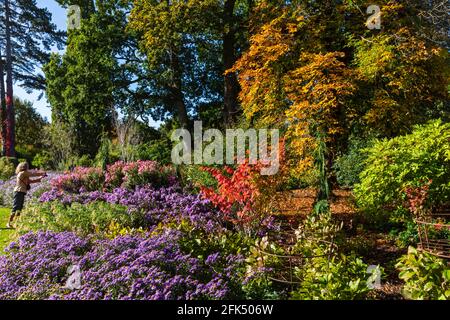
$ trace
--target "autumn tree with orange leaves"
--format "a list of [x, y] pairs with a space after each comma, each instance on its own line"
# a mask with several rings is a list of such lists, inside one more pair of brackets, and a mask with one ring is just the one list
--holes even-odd
[[334, 1], [294, 1], [287, 3], [283, 1], [259, 1], [255, 11], [250, 47], [230, 71], [238, 72], [241, 88], [240, 99], [246, 119], [255, 126], [271, 126], [283, 129], [288, 142], [287, 149], [292, 170], [298, 176], [314, 168], [314, 153], [321, 138], [326, 142], [328, 178], [332, 178], [331, 167], [335, 156], [346, 149], [349, 135], [356, 132], [362, 136], [371, 134], [380, 137], [387, 137], [409, 131], [414, 124], [422, 123], [431, 118], [449, 116], [448, 93], [447, 89], [449, 76], [448, 53], [443, 43], [437, 40], [440, 32], [439, 27], [424, 18], [419, 21], [420, 13], [426, 12], [426, 7], [411, 1], [400, 4], [394, 1], [381, 1], [383, 24], [381, 30], [370, 30], [365, 26], [367, 1], [345, 1], [339, 4]]

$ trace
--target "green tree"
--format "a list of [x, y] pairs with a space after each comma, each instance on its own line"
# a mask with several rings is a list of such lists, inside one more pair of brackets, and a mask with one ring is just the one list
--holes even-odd
[[211, 115], [214, 119], [216, 112], [205, 112], [205, 110], [219, 109], [222, 113], [226, 123], [231, 124], [240, 114], [238, 98], [240, 87], [234, 72], [224, 74], [226, 70], [232, 67], [248, 44], [248, 19], [254, 1], [181, 0], [169, 1], [135, 0], [133, 9], [130, 16], [130, 28], [138, 32], [141, 51], [148, 57], [148, 68], [155, 77], [151, 84], [155, 97], [149, 106], [160, 119], [167, 114], [176, 118], [182, 127], [190, 127], [194, 117]]
[[44, 68], [48, 83], [46, 92], [48, 100], [52, 108], [52, 118], [54, 122], [64, 123], [75, 139], [75, 152], [81, 155], [87, 154], [93, 156], [97, 153], [99, 137], [110, 125], [111, 119], [110, 114], [114, 107], [113, 92], [113, 81], [111, 77], [111, 71], [117, 63], [111, 58], [110, 47], [100, 35], [92, 36], [85, 36], [84, 32], [89, 33], [93, 22], [83, 22], [82, 28], [78, 33], [69, 35], [69, 42], [66, 54], [62, 57], [58, 55], [53, 55], [50, 62]]
[[[380, 5], [382, 12], [382, 29], [378, 32], [373, 32], [366, 30], [355, 31], [348, 42], [353, 48], [352, 53], [353, 63], [356, 67], [360, 89], [355, 97], [354, 103], [361, 106], [358, 110], [358, 115], [362, 120], [357, 125], [367, 127], [371, 132], [383, 137], [390, 137], [411, 132], [414, 125], [424, 123], [431, 119], [440, 118], [449, 119], [450, 113], [449, 97], [447, 87], [449, 83], [450, 67], [448, 51], [448, 46], [440, 40], [442, 31], [442, 27], [436, 18], [428, 18], [436, 13], [434, 1], [430, 2], [408, 1], [397, 3], [390, 1], [382, 1]], [[350, 7], [351, 12], [357, 13], [355, 7]]]
[[44, 145], [43, 137], [45, 128], [48, 124], [47, 120], [40, 115], [33, 106], [31, 102], [23, 101], [18, 98], [15, 98], [14, 102], [16, 113], [15, 115], [16, 119], [16, 133], [17, 137], [16, 142], [17, 143], [16, 148], [21, 158], [26, 158], [30, 161], [39, 152], [40, 152]]
[[131, 9], [131, 1], [107, 0], [98, 1], [79, 1], [74, 3], [67, 1], [58, 1], [63, 5], [76, 4], [80, 5], [83, 17], [80, 29], [71, 30], [69, 34], [66, 53], [62, 55], [54, 55], [44, 70], [49, 84], [46, 93], [52, 108], [52, 116], [54, 120], [64, 123], [75, 139], [75, 151], [80, 155], [86, 154], [92, 157], [96, 155], [99, 145], [100, 137], [105, 133], [110, 136], [114, 135], [112, 121], [115, 111], [124, 115], [135, 115], [146, 122], [150, 114], [147, 105], [155, 98], [156, 94], [152, 92], [150, 83], [156, 79], [155, 75], [147, 71], [144, 57], [138, 53], [138, 45], [134, 31], [127, 30], [128, 14]]
[[69, 166], [73, 164], [74, 160], [79, 159], [78, 155], [75, 150], [75, 140], [66, 124], [58, 121], [54, 121], [50, 124], [45, 126], [40, 140], [43, 142], [43, 148], [34, 158], [32, 164], [37, 167], [45, 169], [67, 170]]
[[[114, 54], [118, 47], [117, 42], [123, 41], [123, 23], [117, 23], [117, 18], [114, 13], [108, 14], [105, 8], [96, 8], [87, 6], [90, 10], [86, 13], [87, 8], [80, 3], [83, 14], [86, 18], [82, 20], [80, 29], [71, 30], [68, 36], [67, 49], [65, 55], [54, 54], [44, 69], [48, 83], [46, 94], [52, 108], [52, 117], [55, 122], [63, 123], [74, 138], [74, 152], [79, 155], [88, 155], [92, 157], [96, 155], [102, 133], [111, 131], [112, 111], [116, 108], [117, 78], [120, 71], [119, 62], [115, 59]], [[84, 5], [92, 3], [88, 1]]]

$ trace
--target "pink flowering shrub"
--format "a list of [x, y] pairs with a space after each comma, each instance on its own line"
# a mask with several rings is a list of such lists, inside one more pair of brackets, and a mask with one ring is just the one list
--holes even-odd
[[109, 166], [108, 165], [105, 180], [105, 185], [113, 189], [116, 187], [120, 187], [124, 178], [124, 171], [123, 169], [126, 163], [122, 161], [119, 161]]
[[68, 172], [55, 178], [51, 180], [51, 186], [56, 189], [65, 191], [70, 192], [88, 191], [92, 191], [101, 190], [104, 184], [105, 180], [105, 175], [101, 168], [92, 168], [76, 167], [72, 172]]
[[123, 187], [133, 189], [137, 186], [149, 185], [150, 184], [155, 187], [167, 186], [172, 184], [176, 181], [174, 169], [168, 166], [162, 166], [154, 161], [140, 161], [127, 163], [119, 161], [107, 168], [106, 178], [105, 180], [107, 189], [113, 189], [119, 187]]
[[150, 185], [156, 188], [174, 185], [176, 182], [176, 175], [174, 169], [169, 166], [162, 166], [153, 161], [140, 161], [127, 163], [120, 161], [109, 166], [105, 172], [100, 168], [91, 168], [77, 167], [72, 171], [59, 176], [51, 181], [51, 187], [56, 190], [72, 193], [112, 190], [116, 188], [121, 188], [134, 189], [138, 186], [143, 186]]

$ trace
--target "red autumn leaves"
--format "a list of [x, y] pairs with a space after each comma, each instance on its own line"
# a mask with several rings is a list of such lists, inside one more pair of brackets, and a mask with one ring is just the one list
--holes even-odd
[[203, 167], [202, 170], [210, 173], [217, 181], [218, 186], [217, 191], [212, 188], [201, 187], [202, 196], [208, 199], [225, 214], [227, 220], [235, 224], [244, 224], [249, 223], [252, 218], [255, 203], [260, 193], [255, 180], [260, 169], [261, 164], [253, 165], [246, 163], [238, 165], [236, 169], [226, 166], [222, 169]]
[[421, 214], [425, 207], [426, 202], [428, 198], [428, 194], [429, 188], [432, 182], [431, 178], [427, 183], [425, 183], [421, 186], [416, 188], [410, 187], [405, 189], [406, 194], [408, 202], [407, 205], [410, 212], [417, 216]]

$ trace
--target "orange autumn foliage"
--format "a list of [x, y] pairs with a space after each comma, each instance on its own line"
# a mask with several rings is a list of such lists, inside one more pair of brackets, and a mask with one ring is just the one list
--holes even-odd
[[288, 158], [292, 169], [298, 176], [314, 167], [314, 152], [317, 148], [319, 136], [323, 137], [328, 152], [327, 167], [329, 173], [334, 157], [345, 152], [348, 138], [352, 134], [390, 137], [407, 132], [417, 123], [422, 123], [431, 117], [440, 117], [448, 115], [447, 105], [450, 68], [448, 51], [436, 42], [430, 40], [436, 32], [435, 26], [424, 21], [419, 24], [412, 22], [411, 15], [421, 14], [422, 6], [388, 0], [382, 0], [380, 4], [382, 17], [382, 29], [374, 31], [367, 28], [363, 11], [370, 3], [345, 2], [339, 5], [322, 5], [318, 2], [285, 2], [260, 1], [254, 11], [252, 35], [249, 48], [229, 72], [237, 72], [241, 87], [240, 100], [245, 118], [254, 126], [269, 126], [281, 129], [286, 139]]
[[285, 136], [289, 144], [289, 151], [293, 170], [300, 174], [312, 168], [313, 164], [312, 153], [316, 146], [317, 141], [315, 136], [318, 132], [327, 134], [332, 142], [335, 136], [341, 134], [345, 129], [340, 118], [344, 112], [346, 99], [355, 90], [351, 81], [353, 71], [340, 60], [345, 56], [342, 52], [318, 53], [299, 53], [296, 42], [296, 37], [305, 25], [304, 16], [294, 16], [286, 10], [283, 14], [262, 26], [258, 33], [252, 36], [250, 49], [246, 52], [231, 71], [238, 71], [241, 88], [240, 98], [245, 117], [256, 125], [277, 127], [285, 130]]

